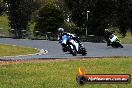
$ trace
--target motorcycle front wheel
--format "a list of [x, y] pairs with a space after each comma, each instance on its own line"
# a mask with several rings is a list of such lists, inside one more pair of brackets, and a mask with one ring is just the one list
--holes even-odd
[[69, 45], [69, 52], [74, 56], [78, 55], [77, 54], [76, 49], [75, 51], [75, 46], [73, 45]]

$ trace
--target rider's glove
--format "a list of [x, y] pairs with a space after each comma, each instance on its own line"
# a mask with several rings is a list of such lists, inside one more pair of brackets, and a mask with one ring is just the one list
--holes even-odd
[[61, 41], [63, 40], [59, 40], [59, 43], [63, 42]]

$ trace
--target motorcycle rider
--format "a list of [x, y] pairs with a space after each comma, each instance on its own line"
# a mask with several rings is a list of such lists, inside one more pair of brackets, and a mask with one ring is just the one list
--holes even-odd
[[114, 33], [108, 30], [110, 29], [105, 29], [105, 38], [107, 42], [107, 46], [110, 46], [111, 42], [109, 39], [109, 36], [113, 34]]
[[79, 38], [80, 37], [75, 36], [75, 35], [70, 33], [64, 32], [64, 29], [63, 28], [59, 28], [58, 30], [59, 34], [59, 39], [58, 37], [59, 43], [62, 43], [63, 39], [62, 40], [62, 36], [66, 35], [69, 39], [72, 39], [78, 43], [79, 43], [79, 46], [82, 47], [83, 46], [80, 41]]
[[60, 43], [60, 39], [64, 31], [64, 29], [63, 28], [59, 28], [58, 31], [58, 39]]

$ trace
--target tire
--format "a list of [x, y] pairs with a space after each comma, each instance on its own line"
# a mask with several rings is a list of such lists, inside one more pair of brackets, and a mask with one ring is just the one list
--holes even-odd
[[74, 56], [78, 55], [77, 54], [76, 51], [72, 51], [71, 55], [72, 54]]
[[118, 43], [117, 46], [118, 47], [119, 47], [123, 48], [122, 44]]
[[76, 49], [75, 51], [75, 46], [73, 45], [72, 44], [73, 48], [73, 50], [69, 44], [69, 52], [74, 56], [78, 55], [77, 54]]
[[120, 43], [120, 47], [123, 48], [123, 47]]
[[63, 52], [67, 52], [66, 48], [62, 47], [64, 48], [62, 48]]
[[82, 53], [83, 57], [84, 56], [88, 53], [84, 52], [86, 53]]
[[123, 47], [118, 41], [117, 43], [110, 45], [115, 48], [119, 48], [119, 47], [123, 48]]
[[79, 53], [83, 55], [83, 56], [87, 54], [86, 50], [83, 46], [81, 49], [80, 47], [80, 52]]
[[87, 53], [85, 48], [82, 52], [82, 54], [84, 57]]

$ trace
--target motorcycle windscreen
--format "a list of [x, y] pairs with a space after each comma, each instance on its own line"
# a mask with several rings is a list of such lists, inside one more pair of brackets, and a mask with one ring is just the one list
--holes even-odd
[[117, 37], [117, 36], [114, 35], [112, 38], [109, 38], [111, 42], [112, 42], [116, 41]]
[[69, 39], [68, 36], [64, 35], [62, 37], [62, 44], [66, 44], [68, 39]]

